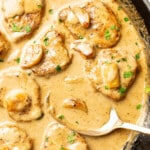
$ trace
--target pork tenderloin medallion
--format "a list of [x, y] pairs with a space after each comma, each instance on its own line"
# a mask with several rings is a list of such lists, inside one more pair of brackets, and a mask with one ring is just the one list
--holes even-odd
[[20, 128], [15, 124], [10, 122], [3, 122], [1, 123], [0, 124], [0, 150], [31, 150], [32, 148], [32, 141], [28, 136], [24, 130]]
[[26, 72], [17, 67], [12, 67], [1, 71], [0, 76], [0, 105], [6, 109], [8, 113], [11, 118], [17, 121], [30, 121], [35, 120], [41, 117], [42, 115], [42, 111], [40, 105], [40, 90], [39, 86], [35, 80], [30, 76], [28, 76]]
[[55, 150], [87, 150], [87, 145], [83, 137], [80, 136], [77, 132], [73, 131], [62, 125], [56, 122], [52, 122], [52, 123], [48, 125], [47, 130], [46, 128], [45, 133], [43, 141], [41, 148], [41, 150], [50, 150], [48, 149]]
[[50, 30], [43, 36], [42, 37], [38, 43], [38, 41], [34, 44], [28, 45], [25, 47], [24, 48], [21, 55], [21, 63], [20, 63], [22, 68], [31, 68], [34, 73], [39, 76], [48, 76], [53, 73], [57, 73], [62, 71], [63, 70], [68, 66], [71, 61], [72, 57], [69, 53], [68, 50], [65, 45], [64, 40], [65, 40], [62, 34], [58, 32], [55, 30]]
[[91, 81], [94, 88], [102, 93], [107, 96], [115, 100], [119, 100], [123, 98], [127, 93], [127, 91], [130, 86], [134, 81], [136, 77], [137, 69], [138, 68], [137, 63], [134, 57], [133, 57], [129, 54], [125, 54], [118, 52], [120, 51], [109, 49], [105, 50], [102, 50], [99, 54], [96, 60], [88, 62], [86, 65], [85, 69], [88, 75], [87, 75], [90, 81]]
[[14, 41], [18, 40], [23, 37], [32, 33], [35, 29], [39, 27], [41, 21], [42, 15], [42, 11], [44, 7], [44, 0], [31, 0], [33, 1], [27, 0], [3, 0], [2, 3], [2, 8], [4, 19], [4, 26], [6, 30], [10, 35], [13, 39]]
[[72, 48], [78, 51], [85, 56], [85, 57], [90, 58], [94, 56], [95, 52], [94, 52], [96, 48], [109, 48], [115, 45], [116, 45], [120, 38], [120, 25], [118, 22], [117, 18], [110, 8], [101, 2], [97, 0], [94, 0], [89, 2], [83, 3], [83, 5], [70, 6], [61, 10], [58, 15], [59, 19], [60, 20], [62, 25], [66, 26], [76, 40], [72, 43], [71, 48]]

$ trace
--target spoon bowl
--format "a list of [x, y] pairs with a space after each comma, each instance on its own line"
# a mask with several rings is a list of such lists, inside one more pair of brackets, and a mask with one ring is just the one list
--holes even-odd
[[108, 134], [117, 129], [121, 128], [135, 131], [140, 132], [145, 134], [149, 134], [150, 136], [150, 129], [145, 127], [140, 126], [135, 124], [124, 122], [119, 118], [117, 113], [115, 109], [113, 107], [110, 112], [110, 117], [107, 123], [105, 123], [102, 127], [95, 129], [81, 130], [77, 130], [77, 132], [79, 132], [81, 134], [91, 136], [102, 136]]

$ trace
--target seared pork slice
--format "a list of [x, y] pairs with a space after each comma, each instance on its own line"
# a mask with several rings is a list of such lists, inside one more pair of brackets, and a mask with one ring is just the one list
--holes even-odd
[[0, 105], [5, 108], [11, 118], [17, 121], [31, 121], [40, 118], [42, 115], [42, 111], [40, 107], [40, 90], [39, 86], [35, 80], [30, 76], [28, 76], [26, 72], [17, 67], [13, 67], [1, 71], [0, 76]]
[[[60, 11], [58, 16], [61, 21], [62, 25], [66, 26], [74, 37], [74, 38], [82, 43], [90, 45], [90, 47], [94, 49], [94, 47], [103, 48], [109, 48], [115, 45], [119, 41], [120, 37], [120, 25], [118, 22], [117, 18], [110, 8], [101, 2], [97, 0], [93, 0], [95, 1], [87, 2], [80, 6], [76, 6], [65, 8], [64, 9]], [[82, 44], [80, 44], [75, 42], [73, 48], [79, 51], [85, 55], [86, 57], [87, 48], [84, 44], [85, 50], [83, 50], [83, 46], [78, 46]]]
[[42, 11], [44, 7], [44, 1], [42, 0], [31, 0], [33, 1], [27, 0], [3, 0], [2, 5], [3, 14], [4, 18], [4, 25], [6, 29], [13, 39], [14, 40], [18, 40], [23, 37], [30, 34], [37, 28], [38, 28], [41, 21], [42, 13]]
[[122, 54], [118, 51], [116, 50], [109, 49], [105, 50], [102, 50], [99, 54], [96, 60], [88, 62], [86, 66], [86, 70], [88, 74], [88, 77], [92, 83], [93, 87], [105, 95], [115, 100], [119, 100], [125, 96], [130, 85], [134, 82], [136, 75], [137, 67], [137, 63], [134, 57], [133, 57], [129, 54]]
[[21, 57], [21, 66], [24, 68], [31, 68], [36, 75], [41, 76], [47, 76], [53, 73], [57, 73], [65, 69], [71, 61], [71, 58], [73, 57], [70, 56], [68, 51], [66, 47], [65, 47], [63, 35], [54, 30], [50, 31], [48, 31], [41, 39], [39, 43], [40, 44], [31, 45], [33, 46], [30, 45], [24, 48]]
[[32, 148], [32, 141], [28, 136], [24, 130], [20, 128], [15, 124], [10, 122], [1, 122], [0, 125], [0, 150], [31, 150]]
[[45, 129], [45, 133], [43, 141], [41, 148], [43, 150], [50, 150], [48, 149], [55, 150], [87, 150], [87, 145], [83, 137], [80, 136], [77, 132], [73, 131], [62, 125], [56, 122], [52, 122], [54, 123], [49, 124], [46, 130]]
[[4, 35], [0, 32], [0, 59], [3, 60], [6, 55], [8, 51], [10, 46]]

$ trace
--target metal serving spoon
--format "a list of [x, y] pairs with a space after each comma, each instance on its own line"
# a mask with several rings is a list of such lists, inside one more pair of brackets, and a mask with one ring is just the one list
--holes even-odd
[[107, 123], [102, 126], [101, 128], [86, 130], [78, 130], [76, 131], [84, 135], [93, 136], [100, 136], [108, 134], [114, 130], [120, 128], [122, 128], [132, 130], [146, 134], [150, 134], [150, 129], [143, 127], [133, 124], [121, 121], [118, 116], [117, 113], [114, 108], [112, 108], [110, 114], [110, 118]]

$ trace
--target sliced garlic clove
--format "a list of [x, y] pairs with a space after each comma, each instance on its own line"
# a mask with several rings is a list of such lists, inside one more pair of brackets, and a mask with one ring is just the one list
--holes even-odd
[[68, 23], [75, 24], [77, 24], [79, 21], [75, 14], [74, 13], [71, 9], [72, 8], [67, 8], [63, 10], [59, 13], [59, 17], [60, 21], [64, 21]]
[[39, 44], [32, 44], [34, 45], [30, 45], [24, 49], [21, 55], [21, 63], [20, 61], [21, 67], [26, 68], [30, 68], [35, 65], [39, 63], [41, 61], [43, 54], [43, 49], [41, 45]]
[[89, 12], [86, 12], [83, 8], [77, 7], [76, 6], [73, 10], [78, 19], [80, 23], [84, 28], [88, 28], [90, 24], [90, 17], [88, 13]]
[[71, 45], [71, 49], [74, 49], [82, 54], [87, 58], [91, 58], [95, 56], [95, 52], [91, 45], [89, 44], [91, 43], [88, 43], [84, 40], [78, 40], [74, 41]]
[[69, 108], [78, 109], [83, 111], [87, 113], [88, 111], [88, 110], [87, 106], [85, 102], [78, 99], [70, 98], [66, 99], [65, 99], [63, 103], [63, 107], [65, 108]]
[[118, 67], [116, 63], [106, 63], [101, 66], [102, 74], [103, 82], [105, 86], [108, 86], [108, 88], [118, 88], [120, 86], [119, 75], [119, 71]]

